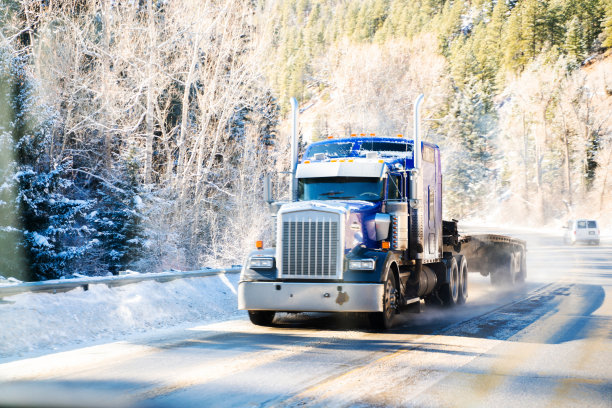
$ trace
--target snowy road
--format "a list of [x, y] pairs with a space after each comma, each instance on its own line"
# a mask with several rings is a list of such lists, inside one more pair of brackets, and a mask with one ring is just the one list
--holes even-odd
[[245, 319], [233, 320], [122, 342], [107, 344], [0, 364], [0, 405], [24, 401], [33, 406], [134, 406], [139, 407], [276, 406], [395, 406], [442, 407], [569, 406], [612, 407], [612, 241], [604, 241], [600, 247], [564, 246], [560, 238], [536, 233], [521, 233], [515, 235], [528, 241], [528, 280], [525, 285], [509, 290], [494, 290], [486, 278], [470, 273], [470, 297], [466, 305], [450, 310], [429, 308], [420, 314], [402, 314], [398, 326], [386, 333], [375, 333], [366, 329], [363, 319], [324, 315], [284, 316], [274, 328], [255, 327]]

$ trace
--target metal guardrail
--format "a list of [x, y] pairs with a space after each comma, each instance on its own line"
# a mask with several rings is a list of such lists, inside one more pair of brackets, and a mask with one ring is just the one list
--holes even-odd
[[241, 266], [232, 266], [231, 268], [213, 269], [208, 269], [196, 271], [174, 271], [155, 273], [138, 273], [108, 277], [95, 277], [68, 279], [53, 280], [37, 282], [28, 282], [11, 285], [0, 286], [0, 299], [6, 297], [22, 293], [33, 292], [46, 292], [50, 293], [65, 292], [80, 287], [87, 291], [90, 285], [105, 284], [110, 287], [119, 286], [151, 280], [159, 282], [166, 282], [178, 279], [212, 276], [224, 274], [233, 274], [240, 273]]

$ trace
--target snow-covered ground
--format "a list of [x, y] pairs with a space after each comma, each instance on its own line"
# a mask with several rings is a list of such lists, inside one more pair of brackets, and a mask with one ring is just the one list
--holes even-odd
[[131, 335], [136, 335], [203, 322], [210, 322], [230, 319], [245, 315], [245, 312], [238, 311], [236, 293], [239, 274], [229, 274], [207, 277], [180, 279], [164, 283], [150, 281], [109, 288], [106, 284], [89, 284], [89, 290], [75, 289], [69, 292], [53, 294], [45, 293], [26, 293], [4, 298], [0, 302], [0, 363], [16, 359], [126, 338]]

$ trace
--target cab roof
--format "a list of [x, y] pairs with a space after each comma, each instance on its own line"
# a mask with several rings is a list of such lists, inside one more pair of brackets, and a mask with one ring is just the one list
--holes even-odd
[[[414, 168], [413, 149], [414, 143], [412, 139], [408, 139], [401, 137], [351, 137], [347, 138], [329, 139], [313, 143], [308, 146], [302, 158], [301, 162], [328, 161], [332, 159], [349, 158], [363, 158], [370, 152], [375, 152], [378, 159], [382, 159], [388, 168], [394, 169], [399, 167], [408, 168]], [[422, 142], [422, 146], [428, 146], [435, 149], [439, 149], [437, 145], [427, 142]]]

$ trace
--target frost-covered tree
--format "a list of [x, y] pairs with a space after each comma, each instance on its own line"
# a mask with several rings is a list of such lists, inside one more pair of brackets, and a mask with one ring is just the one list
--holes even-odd
[[75, 269], [78, 259], [83, 258], [95, 243], [89, 239], [90, 230], [83, 219], [86, 212], [93, 204], [90, 200], [73, 199], [69, 198], [73, 184], [68, 178], [70, 163], [60, 165], [53, 169], [44, 169], [45, 163], [39, 158], [38, 162], [33, 164], [22, 164], [15, 177], [18, 185], [19, 218], [22, 226], [23, 245], [31, 274], [37, 280], [53, 279], [74, 273], [83, 273], [81, 269]]
[[129, 268], [140, 258], [145, 239], [142, 224], [142, 210], [143, 204], [142, 193], [139, 181], [139, 167], [137, 161], [128, 159], [117, 163], [113, 172], [114, 176], [112, 182], [102, 181], [96, 190], [97, 200], [96, 210], [87, 215], [96, 229], [96, 238], [102, 250], [100, 254], [101, 267], [115, 274], [119, 271]]
[[53, 142], [51, 131], [52, 116], [34, 104], [34, 89], [27, 76], [25, 57], [19, 57], [5, 49], [0, 54], [0, 77], [4, 106], [2, 126], [2, 145], [5, 156], [11, 155], [11, 160], [3, 166], [0, 211], [3, 215], [0, 230], [0, 237], [5, 251], [13, 254], [8, 259], [14, 262], [10, 265], [4, 265], [9, 274], [28, 280], [38, 280], [56, 278], [72, 272], [70, 268], [75, 260], [83, 256], [93, 244], [88, 238], [89, 230], [82, 217], [92, 201], [76, 198], [70, 173], [72, 163], [68, 160], [61, 163], [54, 162], [48, 153]]
[[464, 86], [462, 91], [457, 92], [447, 114], [443, 119], [443, 125], [438, 129], [444, 164], [443, 172], [445, 176], [444, 181], [445, 210], [451, 217], [462, 218], [479, 214], [479, 210], [484, 209], [495, 191], [493, 182], [495, 174], [492, 138], [495, 130], [496, 122], [494, 115], [487, 110], [486, 96], [478, 88], [477, 83], [469, 83]]

